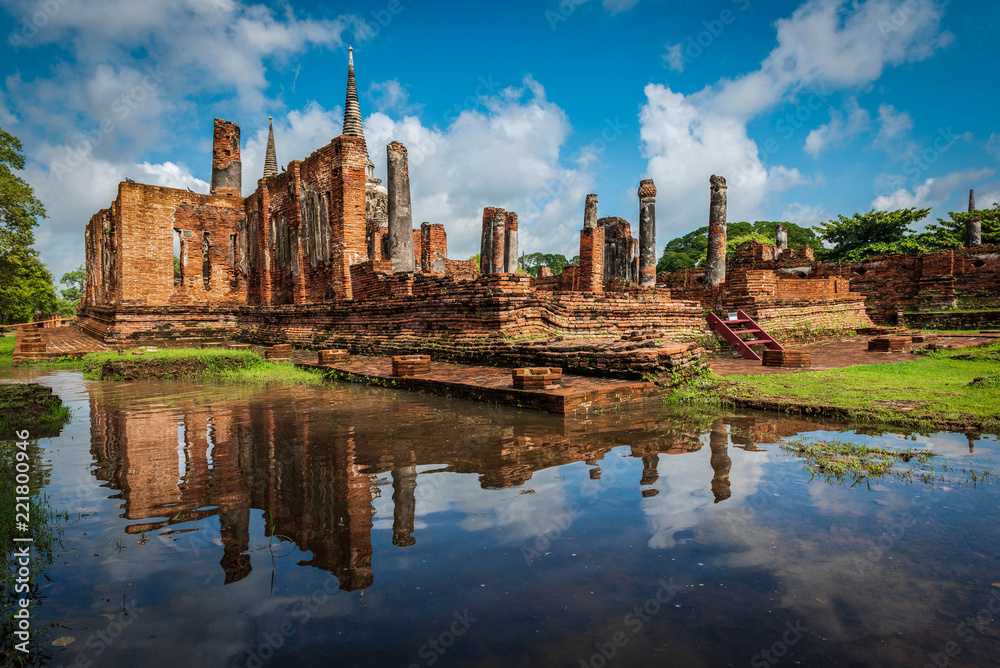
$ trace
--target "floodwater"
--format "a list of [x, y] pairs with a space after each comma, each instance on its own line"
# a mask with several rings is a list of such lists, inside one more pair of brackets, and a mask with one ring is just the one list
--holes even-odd
[[811, 478], [801, 459], [776, 447], [781, 440], [832, 438], [938, 450], [950, 466], [999, 471], [997, 437], [977, 434], [858, 434], [833, 423], [759, 415], [705, 417], [656, 406], [572, 420], [419, 394], [349, 385], [309, 388], [253, 388], [182, 382], [86, 382], [77, 371], [34, 372], [75, 409], [73, 420], [56, 439], [42, 439], [51, 505], [71, 513], [58, 559], [49, 567], [35, 625], [59, 621], [48, 637], [73, 640], [54, 653], [53, 666], [507, 666], [1000, 666], [1000, 497], [997, 484], [976, 484], [954, 468], [936, 485], [890, 479], [866, 487]]

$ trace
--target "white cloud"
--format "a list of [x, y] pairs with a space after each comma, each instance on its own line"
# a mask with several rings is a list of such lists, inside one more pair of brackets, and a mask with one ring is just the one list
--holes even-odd
[[410, 105], [409, 100], [409, 93], [400, 83], [397, 78], [382, 82], [372, 82], [367, 92], [374, 102], [377, 110], [384, 113], [393, 112], [402, 115], [419, 113], [423, 105]]
[[[993, 132], [990, 136], [986, 143], [984, 145], [985, 150], [996, 158], [1000, 159], [1000, 134]], [[0, 113], [2, 113], [1, 109]]]
[[851, 139], [870, 127], [870, 117], [868, 111], [858, 105], [856, 98], [850, 98], [847, 102], [843, 111], [832, 111], [830, 123], [822, 125], [810, 132], [806, 138], [804, 150], [816, 158], [825, 149], [844, 144]]
[[892, 210], [904, 208], [934, 208], [952, 201], [954, 192], [958, 189], [968, 190], [984, 179], [991, 177], [996, 171], [992, 169], [972, 169], [953, 172], [942, 176], [928, 178], [911, 190], [901, 187], [889, 194], [876, 197], [871, 204], [872, 208], [879, 210]]
[[614, 14], [628, 10], [638, 4], [639, 0], [603, 0], [603, 6], [613, 14]]
[[824, 207], [796, 202], [793, 202], [785, 206], [781, 215], [782, 220], [797, 224], [801, 226], [811, 227], [830, 219], [831, 217]]
[[872, 146], [883, 149], [895, 160], [906, 160], [914, 156], [919, 149], [918, 145], [908, 137], [914, 126], [912, 118], [908, 112], [898, 112], [893, 105], [881, 104], [879, 108], [879, 120], [880, 128]]
[[683, 45], [681, 43], [669, 45], [662, 57], [665, 62], [671, 70], [679, 73], [684, 70], [684, 64]]
[[[777, 44], [758, 69], [736, 79], [725, 79], [688, 96], [656, 82], [645, 87], [647, 100], [639, 114], [644, 155], [649, 159], [647, 171], [658, 184], [666, 213], [658, 227], [676, 235], [707, 224], [708, 178], [713, 173], [728, 177], [729, 220], [755, 219], [763, 202], [779, 191], [810, 182], [796, 170], [780, 165], [765, 167], [755, 141], [748, 135], [747, 122], [764, 111], [808, 91], [862, 86], [876, 80], [887, 66], [922, 60], [950, 41], [949, 33], [939, 31], [943, 7], [939, 2], [926, 2], [912, 8], [900, 0], [873, 0], [860, 4], [837, 0], [811, 0], [798, 7], [789, 18], [777, 21]], [[849, 103], [841, 127], [821, 129], [806, 145], [815, 153], [865, 126], [865, 113]]]

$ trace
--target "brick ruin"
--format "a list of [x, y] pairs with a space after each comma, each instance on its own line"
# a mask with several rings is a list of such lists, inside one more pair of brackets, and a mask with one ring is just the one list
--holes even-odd
[[933, 255], [877, 258], [857, 266], [815, 263], [808, 249], [786, 250], [787, 236], [778, 231], [779, 246], [745, 246], [725, 265], [726, 179], [711, 176], [709, 262], [706, 268], [655, 276], [655, 184], [647, 178], [638, 187], [639, 225], [618, 217], [597, 218], [597, 195], [587, 195], [579, 238], [579, 263], [556, 276], [518, 274], [518, 215], [495, 206], [483, 207], [480, 263], [448, 258], [445, 225], [426, 221], [414, 228], [406, 147], [394, 140], [386, 149], [387, 185], [376, 178], [363, 133], [351, 53], [342, 134], [304, 159], [293, 160], [280, 172], [270, 126], [264, 173], [252, 194], [241, 196], [240, 127], [218, 118], [214, 123], [211, 193], [207, 194], [125, 181], [110, 206], [92, 216], [85, 233], [87, 280], [77, 322], [84, 331], [106, 343], [125, 344], [148, 340], [175, 342], [233, 338], [261, 344], [291, 343], [306, 348], [338, 347], [365, 354], [427, 354], [459, 361], [550, 366], [573, 363], [575, 372], [667, 379], [696, 368], [697, 345], [678, 357], [675, 343], [692, 341], [705, 328], [704, 311], [744, 309], [765, 326], [783, 332], [841, 333], [893, 315], [900, 304], [943, 305], [976, 295], [991, 299], [998, 269], [997, 253], [983, 246]]

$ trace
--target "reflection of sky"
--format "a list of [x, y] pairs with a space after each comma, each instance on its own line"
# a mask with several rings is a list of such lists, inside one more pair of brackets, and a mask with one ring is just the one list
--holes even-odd
[[[277, 637], [282, 643], [269, 665], [428, 665], [418, 653], [421, 645], [449, 628], [455, 612], [467, 610], [479, 619], [438, 665], [577, 665], [618, 630], [630, 640], [617, 659], [619, 665], [746, 665], [757, 651], [780, 639], [786, 623], [800, 620], [810, 631], [785, 660], [806, 665], [921, 665], [951, 639], [961, 643], [963, 665], [995, 664], [997, 639], [984, 633], [965, 644], [955, 626], [987, 602], [998, 573], [997, 486], [977, 490], [958, 483], [931, 488], [892, 481], [852, 488], [810, 479], [800, 460], [769, 443], [752, 452], [729, 445], [731, 497], [714, 503], [708, 433], [701, 433], [702, 449], [682, 455], [659, 454], [657, 496], [641, 497], [642, 461], [621, 444], [600, 458], [601, 479], [590, 479], [592, 466], [579, 461], [535, 470], [525, 485], [485, 490], [481, 472], [442, 471], [442, 462], [417, 464], [415, 546], [392, 546], [392, 476], [380, 471], [372, 534], [374, 584], [362, 593], [338, 590], [335, 576], [301, 564], [314, 556], [278, 539], [272, 561], [262, 507], [250, 510], [250, 575], [225, 587], [218, 516], [158, 528], [142, 546], [140, 534], [124, 533], [123, 498], [91, 474], [88, 384], [72, 371], [43, 376], [77, 411], [66, 432], [45, 444], [52, 467], [50, 491], [54, 506], [81, 513], [62, 538], [67, 550], [49, 570], [39, 621], [66, 619], [58, 634], [77, 638], [59, 658], [85, 653], [99, 666], [158, 666], [195, 665], [246, 666], [250, 649]], [[486, 409], [467, 403], [378, 392], [332, 387], [323, 408], [308, 409], [308, 398], [297, 398], [301, 421], [318, 423], [355, 401], [371, 414], [416, 415], [406, 424], [427, 424], [427, 429], [406, 434], [419, 452], [422, 439], [458, 438], [433, 416], [452, 409], [479, 426], [476, 437], [485, 449], [495, 434], [510, 435]], [[976, 438], [973, 456], [962, 433], [907, 437], [851, 435], [819, 430], [800, 434], [807, 439], [849, 438], [902, 447], [931, 447], [952, 460], [998, 471], [993, 437]], [[190, 389], [158, 400], [129, 398], [142, 411], [207, 411], [230, 390]], [[624, 625], [624, 615], [657, 594], [660, 578], [671, 578], [682, 590], [637, 634]], [[99, 657], [85, 643], [121, 613], [123, 601], [132, 609], [132, 623]], [[243, 391], [238, 401], [281, 401], [281, 391]], [[538, 432], [568, 433], [555, 419], [531, 415]], [[576, 447], [600, 438], [582, 428], [568, 438]], [[642, 445], [645, 432], [638, 430], [614, 442]], [[537, 547], [545, 546], [528, 561], [524, 549]], [[293, 632], [275, 636], [285, 622]]]

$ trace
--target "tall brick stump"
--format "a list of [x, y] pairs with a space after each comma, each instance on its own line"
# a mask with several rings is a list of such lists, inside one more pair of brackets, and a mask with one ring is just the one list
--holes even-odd
[[429, 371], [430, 355], [406, 355], [392, 357], [392, 375], [397, 377], [418, 375], [427, 373]]
[[762, 353], [762, 366], [792, 368], [811, 368], [811, 356], [809, 351], [798, 349], [775, 350], [765, 349]]
[[290, 359], [292, 354], [292, 344], [279, 344], [270, 347], [265, 350], [265, 360], [281, 360]]
[[349, 350], [343, 349], [319, 350], [319, 364], [324, 365], [347, 362], [350, 358]]
[[562, 375], [562, 369], [551, 367], [533, 367], [529, 368], [516, 368], [512, 370], [513, 385], [515, 389], [552, 389], [560, 387]]
[[907, 352], [910, 346], [911, 336], [883, 336], [870, 339], [868, 343], [868, 351], [883, 352]]

